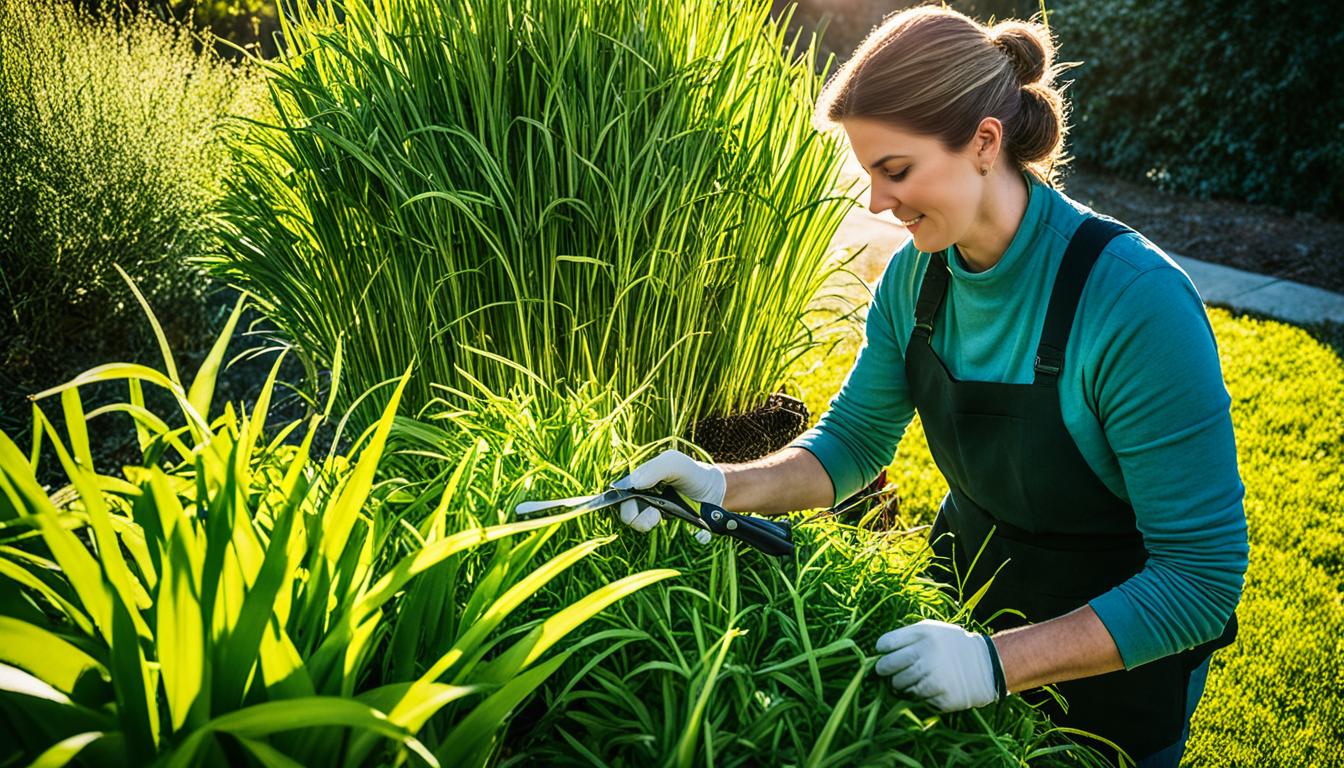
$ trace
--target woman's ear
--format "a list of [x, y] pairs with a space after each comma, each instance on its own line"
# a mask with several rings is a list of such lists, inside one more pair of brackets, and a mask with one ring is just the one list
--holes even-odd
[[1001, 151], [1003, 138], [1003, 125], [996, 117], [985, 117], [978, 126], [972, 145], [976, 148], [977, 159], [980, 163], [990, 166], [994, 165]]

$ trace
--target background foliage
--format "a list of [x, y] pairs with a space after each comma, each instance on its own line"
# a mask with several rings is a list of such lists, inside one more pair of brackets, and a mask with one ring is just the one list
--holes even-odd
[[207, 217], [217, 203], [230, 161], [219, 134], [224, 114], [258, 112], [261, 83], [241, 70], [221, 65], [211, 53], [194, 53], [186, 31], [144, 13], [92, 18], [60, 0], [27, 0], [0, 3], [0, 290], [0, 425], [13, 429], [28, 412], [21, 398], [96, 361], [130, 357], [152, 346], [141, 316], [111, 267], [115, 262], [140, 279], [165, 319], [167, 331], [180, 347], [208, 347], [211, 330], [203, 320], [203, 273], [189, 261], [214, 247], [216, 232]]
[[[197, 49], [212, 47], [222, 57], [238, 60], [244, 58], [238, 47], [265, 57], [274, 56], [278, 47], [273, 37], [279, 30], [280, 4], [275, 0], [68, 0], [96, 15], [120, 12], [124, 9], [149, 12], [163, 20], [172, 21], [202, 33], [197, 36]], [[295, 0], [284, 0], [292, 7]]]
[[1344, 80], [1336, 75], [1344, 66], [1344, 30], [1337, 5], [1327, 2], [1218, 2], [1183, 0], [1097, 2], [1059, 0], [1050, 19], [1062, 43], [1063, 60], [1084, 62], [1065, 77], [1074, 80], [1070, 92], [1075, 108], [1072, 152], [1078, 157], [1134, 179], [1146, 179], [1162, 189], [1344, 216]]

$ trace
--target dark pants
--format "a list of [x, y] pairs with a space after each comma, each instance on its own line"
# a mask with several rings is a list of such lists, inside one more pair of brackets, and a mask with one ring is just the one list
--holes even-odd
[[1187, 691], [1186, 723], [1179, 741], [1157, 752], [1137, 760], [1136, 768], [1175, 768], [1179, 765], [1189, 734], [1190, 721], [1203, 694], [1209, 668], [1210, 660], [1206, 659], [1199, 667], [1192, 671]]

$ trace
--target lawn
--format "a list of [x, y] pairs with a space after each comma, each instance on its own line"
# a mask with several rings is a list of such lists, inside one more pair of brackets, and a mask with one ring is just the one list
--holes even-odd
[[[1209, 309], [1232, 405], [1251, 547], [1249, 568], [1238, 614], [1241, 624], [1237, 643], [1213, 656], [1205, 695], [1194, 718], [1183, 766], [1344, 765], [1344, 668], [1338, 661], [1344, 654], [1344, 417], [1344, 329], [1333, 327], [1303, 328], [1214, 308]], [[908, 525], [930, 524], [947, 489], [930, 456], [917, 416], [886, 472], [900, 495], [902, 515]], [[793, 379], [815, 420], [844, 380], [862, 339], [858, 333], [836, 329], [843, 336], [828, 354], [815, 353], [800, 362]], [[861, 302], [867, 292], [853, 282], [846, 288]]]

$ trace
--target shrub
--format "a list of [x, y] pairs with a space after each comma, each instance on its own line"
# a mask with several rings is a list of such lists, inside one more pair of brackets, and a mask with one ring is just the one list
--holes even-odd
[[269, 316], [324, 367], [343, 338], [346, 374], [360, 387], [385, 379], [416, 358], [424, 375], [407, 390], [411, 403], [427, 403], [431, 381], [466, 389], [473, 380], [496, 392], [603, 381], [650, 411], [637, 430], [644, 439], [679, 433], [696, 417], [753, 407], [781, 385], [790, 360], [813, 344], [805, 316], [823, 280], [839, 266], [827, 262], [826, 248], [850, 202], [830, 197], [841, 163], [836, 137], [814, 133], [809, 121], [816, 90], [811, 48], [781, 56], [782, 32], [768, 22], [765, 2], [664, 0], [658, 2], [430, 0], [372, 4], [355, 0], [339, 25], [329, 4], [298, 12], [271, 81], [283, 124], [255, 129], [240, 144], [241, 172], [229, 190], [227, 249], [215, 271], [259, 298]]
[[[0, 594], [0, 741], [11, 755], [53, 767], [75, 760], [101, 766], [162, 764], [383, 765], [414, 754], [427, 764], [482, 765], [489, 760], [511, 709], [582, 646], [547, 652], [611, 602], [676, 573], [666, 568], [633, 573], [580, 590], [584, 596], [500, 628], [534, 592], [611, 540], [587, 539], [544, 561], [537, 552], [574, 513], [503, 525], [481, 525], [475, 503], [497, 493], [498, 459], [470, 450], [455, 458], [452, 475], [413, 488], [395, 479], [374, 482], [409, 372], [402, 376], [380, 417], [358, 441], [358, 458], [310, 456], [317, 415], [297, 446], [283, 440], [300, 434], [298, 421], [266, 437], [266, 419], [279, 359], [252, 409], [229, 407], [209, 418], [215, 379], [242, 302], [188, 389], [164, 344], [164, 371], [127, 363], [100, 366], [38, 396], [59, 396], [67, 427], [63, 438], [37, 406], [30, 458], [0, 431], [0, 577], [12, 583]], [[116, 475], [98, 473], [87, 438], [86, 420], [122, 413], [133, 419], [144, 460]], [[42, 442], [50, 441], [71, 483], [49, 496], [34, 476]], [[84, 413], [81, 388], [114, 380], [128, 383], [129, 400]], [[181, 417], [156, 414], [145, 408], [142, 385], [168, 390]]]
[[193, 54], [187, 32], [143, 14], [112, 15], [96, 20], [58, 0], [0, 2], [0, 263], [4, 263], [0, 295], [0, 425], [13, 429], [23, 415], [15, 400], [98, 360], [127, 358], [152, 345], [111, 268], [115, 262], [137, 277], [162, 311], [175, 344], [209, 346], [209, 337], [201, 335], [203, 277], [189, 261], [214, 247], [214, 233], [207, 217], [218, 199], [229, 160], [218, 129], [222, 114], [251, 109], [260, 93], [259, 82], [207, 55]]
[[1344, 67], [1344, 28], [1332, 3], [1208, 3], [1185, 0], [1098, 2], [1059, 0], [1050, 20], [1061, 42], [1061, 59], [1083, 61], [1071, 74], [1073, 110], [1072, 150], [1075, 156], [1136, 180], [1147, 180], [1162, 189], [1338, 215], [1344, 211], [1344, 142], [1339, 137], [1344, 120], [1344, 83], [1334, 74]]

